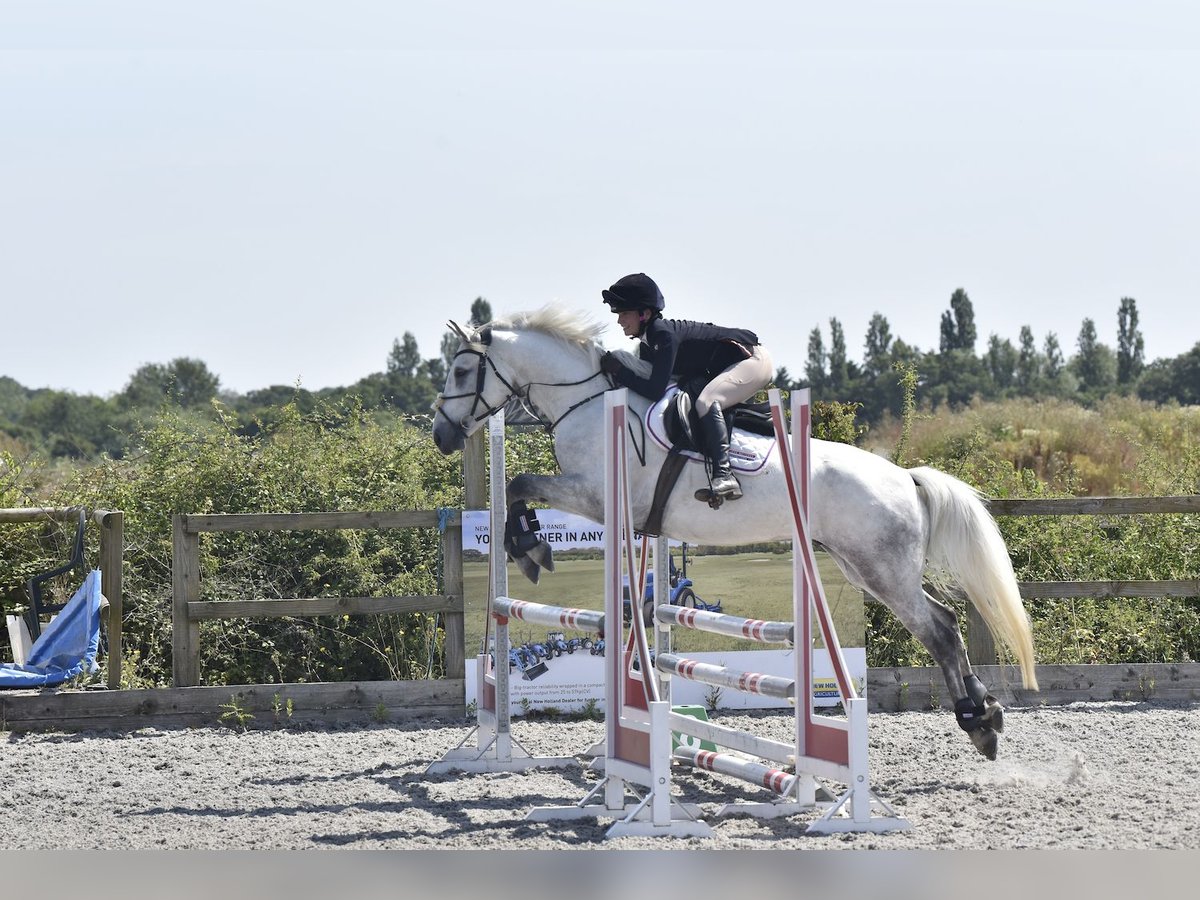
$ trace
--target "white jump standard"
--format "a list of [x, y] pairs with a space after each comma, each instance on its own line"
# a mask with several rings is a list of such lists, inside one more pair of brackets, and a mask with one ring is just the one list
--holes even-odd
[[[772, 789], [778, 796], [769, 803], [741, 802], [726, 805], [717, 815], [735, 811], [762, 817], [789, 815], [827, 805], [826, 812], [807, 829], [812, 832], [904, 830], [910, 825], [870, 789], [867, 760], [867, 701], [858, 695], [843, 658], [813, 554], [808, 519], [810, 407], [808, 390], [792, 394], [792, 440], [789, 448], [778, 391], [770, 391], [771, 412], [795, 526], [793, 540], [793, 623], [773, 623], [749, 620], [729, 622], [702, 615], [678, 615], [667, 609], [655, 610], [661, 644], [669, 643], [670, 627], [687, 627], [733, 635], [755, 641], [795, 646], [795, 681], [787, 692], [786, 680], [704, 665], [670, 655], [663, 656], [656, 669], [724, 688], [791, 697], [795, 705], [795, 744], [787, 744], [680, 715], [671, 715], [671, 728], [677, 732], [793, 769], [794, 779], [780, 777], [786, 773], [734, 754], [697, 752], [690, 746], [675, 756], [697, 767], [737, 777]], [[846, 716], [845, 720], [817, 714], [813, 704], [812, 671], [812, 622], [815, 615], [829, 653]], [[847, 790], [830, 805], [823, 798], [836, 796], [818, 779], [845, 784]]]
[[[520, 617], [510, 612], [510, 606], [497, 618], [495, 606], [502, 599], [510, 604], [523, 602], [509, 600], [505, 552], [499, 537], [504, 534], [506, 509], [504, 456], [505, 420], [503, 411], [499, 410], [488, 421], [490, 461], [489, 468], [489, 493], [490, 535], [497, 536], [489, 551], [488, 627], [495, 625], [495, 634], [490, 653], [487, 632], [477, 662], [477, 703], [476, 724], [460, 744], [426, 767], [426, 774], [443, 774], [455, 771], [472, 773], [524, 771], [535, 767], [564, 767], [579, 764], [577, 756], [533, 757], [511, 734], [511, 710], [509, 658], [508, 616]], [[560, 610], [564, 613], [594, 616], [599, 614], [582, 610]], [[551, 626], [572, 627], [556, 619]], [[472, 736], [476, 744], [470, 746]]]
[[[784, 456], [795, 523], [793, 622], [769, 622], [661, 605], [655, 611], [657, 653], [653, 669], [669, 686], [663, 699], [654, 699], [658, 678], [641, 678], [647, 667], [631, 668], [641, 617], [632, 615], [628, 641], [621, 629], [621, 561], [625, 562], [633, 587], [632, 533], [627, 492], [624, 390], [606, 395], [606, 615], [614, 629], [606, 656], [606, 743], [603, 780], [575, 806], [534, 809], [528, 818], [539, 821], [599, 817], [618, 819], [605, 836], [640, 835], [688, 836], [708, 833], [697, 808], [672, 802], [670, 760], [741, 779], [772, 791], [774, 798], [766, 802], [741, 802], [724, 805], [716, 815], [735, 812], [767, 818], [826, 808], [823, 815], [809, 826], [810, 833], [904, 830], [910, 824], [871, 791], [867, 763], [867, 700], [858, 696], [847, 671], [818, 576], [807, 525], [807, 441], [809, 427], [807, 391], [793, 393], [793, 446], [790, 450], [777, 391], [770, 392], [779, 453]], [[794, 739], [790, 742], [774, 740], [670, 711], [669, 678], [684, 677], [726, 688], [793, 699], [795, 708]], [[690, 627], [760, 642], [796, 646], [794, 679], [736, 671], [663, 652], [671, 627]], [[817, 715], [813, 706], [811, 621], [815, 612], [829, 650], [847, 718]], [[672, 733], [710, 742], [731, 752], [711, 752], [686, 744], [672, 752]], [[840, 798], [828, 790], [820, 779], [847, 785]]]

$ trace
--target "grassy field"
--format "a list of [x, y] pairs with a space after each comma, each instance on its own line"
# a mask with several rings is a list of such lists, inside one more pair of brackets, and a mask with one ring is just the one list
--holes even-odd
[[[743, 553], [732, 555], [690, 556], [688, 560], [688, 575], [698, 598], [707, 603], [721, 602], [725, 614], [783, 622], [791, 619], [791, 554]], [[602, 610], [603, 560], [559, 560], [553, 573], [545, 574], [538, 585], [530, 584], [512, 563], [509, 567], [509, 593], [521, 599], [544, 604]], [[840, 642], [844, 646], [865, 646], [862, 594], [848, 584], [829, 556], [818, 552], [817, 557], [825, 592], [831, 606]], [[464, 564], [467, 654], [471, 657], [481, 645], [487, 593], [487, 562], [468, 562]], [[675, 648], [686, 651], [754, 649], [749, 643], [717, 635], [681, 629], [676, 630]], [[513, 644], [545, 638], [545, 628], [518, 623], [511, 629]]]

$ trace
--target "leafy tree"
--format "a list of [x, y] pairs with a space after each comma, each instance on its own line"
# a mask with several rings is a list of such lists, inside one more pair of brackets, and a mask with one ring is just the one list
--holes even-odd
[[296, 385], [276, 385], [250, 391], [236, 400], [237, 407], [247, 409], [269, 407], [281, 407], [291, 404], [303, 414], [311, 413], [315, 408], [317, 403], [316, 397], [309, 391]]
[[72, 393], [47, 390], [36, 392], [26, 405], [18, 422], [36, 437], [51, 457], [90, 458], [102, 453], [121, 457], [125, 445], [124, 432], [114, 427], [116, 423], [112, 408], [106, 401], [91, 395], [78, 396]]
[[274, 385], [264, 388], [252, 390], [244, 395], [232, 397], [228, 405], [237, 417], [239, 423], [238, 432], [244, 436], [253, 436], [276, 424], [282, 410], [289, 406], [306, 415], [312, 413], [318, 404], [318, 397], [311, 392], [296, 385]]
[[1080, 382], [1080, 391], [1084, 393], [1089, 400], [1094, 401], [1114, 386], [1116, 379], [1115, 357], [1111, 349], [1098, 341], [1094, 321], [1089, 318], [1084, 318], [1077, 341], [1078, 352], [1071, 362], [1071, 369]]
[[460, 337], [453, 331], [451, 330], [444, 333], [440, 344], [441, 362], [443, 363], [444, 369], [448, 372], [452, 365], [454, 357], [457, 352], [461, 342]]
[[470, 310], [470, 321], [477, 325], [481, 325], [492, 321], [493, 315], [490, 303], [480, 296], [472, 303]]
[[428, 413], [440, 386], [435, 386], [426, 378], [416, 376], [388, 383], [384, 400], [404, 415], [419, 415]]
[[447, 366], [441, 356], [425, 360], [422, 364], [421, 373], [432, 385], [440, 390], [445, 383], [447, 372]]
[[1126, 297], [1121, 300], [1118, 316], [1117, 382], [1120, 386], [1128, 386], [1137, 380], [1144, 367], [1144, 338], [1138, 327], [1138, 316], [1136, 301], [1132, 298]]
[[185, 408], [195, 408], [206, 405], [217, 395], [219, 388], [219, 378], [211, 372], [203, 361], [181, 357], [173, 360], [164, 366], [159, 364], [145, 364], [136, 371], [118, 398], [122, 407], [126, 409], [138, 408], [151, 409], [160, 407], [165, 403], [171, 403]]
[[994, 333], [989, 336], [988, 349], [985, 359], [987, 369], [998, 395], [1004, 395], [1010, 392], [1016, 380], [1020, 356], [1017, 350], [1007, 338], [1002, 339]]
[[946, 352], [930, 352], [923, 356], [918, 368], [924, 378], [924, 395], [935, 408], [944, 405], [954, 408], [969, 404], [975, 396], [986, 397], [992, 390], [992, 381], [984, 363], [969, 350], [955, 349]]
[[864, 351], [863, 374], [869, 378], [873, 378], [888, 371], [891, 363], [890, 354], [892, 339], [889, 322], [882, 314], [877, 312], [871, 317], [865, 340]]
[[828, 376], [826, 368], [827, 359], [820, 328], [815, 326], [809, 334], [805, 372], [805, 377], [810, 387], [816, 390], [826, 387]]
[[1015, 376], [1017, 390], [1020, 394], [1027, 395], [1033, 394], [1038, 387], [1041, 364], [1032, 329], [1027, 325], [1023, 325], [1020, 330]]
[[0, 376], [0, 422], [17, 420], [33, 392], [9, 376]]
[[977, 337], [973, 306], [965, 289], [959, 288], [953, 292], [950, 302], [951, 309], [942, 313], [939, 348], [942, 353], [948, 353], [955, 350], [964, 350], [973, 354]]
[[1178, 402], [1183, 405], [1200, 405], [1200, 343], [1197, 343], [1191, 350], [1175, 358], [1156, 360], [1146, 367], [1137, 385], [1137, 392], [1140, 397], [1158, 403]]
[[974, 396], [986, 396], [992, 390], [992, 382], [984, 365], [976, 356], [974, 350], [977, 335], [972, 304], [965, 290], [958, 287], [950, 298], [950, 309], [942, 313], [938, 352], [927, 354], [919, 369], [927, 376], [926, 394], [935, 406], [941, 404], [957, 406], [970, 402]]
[[834, 316], [830, 321], [831, 341], [828, 359], [829, 365], [829, 386], [835, 394], [843, 391], [847, 388], [850, 378], [849, 365], [843, 328], [839, 320]]
[[392, 348], [388, 357], [386, 370], [389, 376], [411, 378], [417, 371], [422, 362], [415, 336], [411, 332], [405, 331], [402, 340], [394, 340]]
[[1053, 382], [1057, 381], [1065, 368], [1065, 362], [1056, 333], [1048, 332], [1044, 341], [1044, 375], [1047, 380]]

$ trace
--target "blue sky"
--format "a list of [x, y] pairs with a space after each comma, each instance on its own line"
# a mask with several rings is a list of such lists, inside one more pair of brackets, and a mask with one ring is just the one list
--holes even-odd
[[[1070, 353], [1085, 315], [1113, 345], [1120, 298], [1136, 298], [1149, 359], [1180, 354], [1200, 340], [1200, 178], [1200, 7], [1182, 2], [741, 2], [283, 2], [0, 2], [0, 372], [27, 385], [106, 395], [119, 390], [140, 364], [199, 357], [234, 391], [295, 382], [312, 389], [347, 384], [383, 367], [393, 339], [411, 330], [425, 356], [436, 355], [447, 317], [462, 319], [480, 294], [501, 314], [558, 301], [607, 319], [598, 291], [629, 271], [646, 271], [661, 283], [670, 315], [754, 328], [792, 373], [802, 372], [809, 331], [837, 316], [857, 359], [871, 314], [883, 312], [895, 334], [925, 349], [937, 346], [939, 318], [957, 286], [971, 294], [982, 350], [991, 332], [1016, 342], [1021, 325], [1056, 334]], [[614, 323], [606, 343], [625, 343]]]

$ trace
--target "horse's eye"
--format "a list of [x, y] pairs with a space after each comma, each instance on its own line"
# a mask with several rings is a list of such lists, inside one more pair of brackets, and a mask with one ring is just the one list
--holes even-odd
[[455, 367], [453, 374], [456, 380], [462, 380], [466, 378], [468, 374], [468, 369], [464, 367]]

